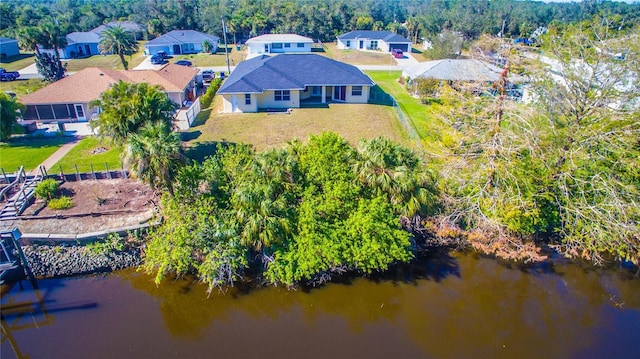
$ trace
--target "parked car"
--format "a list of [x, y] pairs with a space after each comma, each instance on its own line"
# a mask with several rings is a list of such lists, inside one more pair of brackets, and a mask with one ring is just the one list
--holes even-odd
[[170, 58], [169, 57], [166, 53], [165, 51], [161, 50], [159, 51], [158, 51], [156, 55], [164, 59]]
[[401, 49], [392, 49], [392, 54], [394, 58], [402, 58], [404, 57], [403, 52]]
[[209, 82], [215, 78], [215, 74], [213, 70], [203, 70], [202, 73], [203, 82]]
[[158, 65], [163, 64], [167, 62], [164, 58], [158, 55], [153, 55], [150, 60], [151, 64], [156, 65]]
[[7, 71], [3, 68], [0, 68], [0, 80], [3, 81], [12, 81], [20, 77], [20, 76], [19, 72], [11, 71]]
[[187, 66], [188, 67], [192, 66], [192, 62], [191, 62], [187, 60], [179, 60], [175, 62], [175, 64], [183, 66]]

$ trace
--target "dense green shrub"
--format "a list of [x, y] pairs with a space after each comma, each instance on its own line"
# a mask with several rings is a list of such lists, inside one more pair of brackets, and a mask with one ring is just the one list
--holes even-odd
[[67, 196], [62, 196], [58, 198], [54, 198], [49, 200], [47, 205], [49, 209], [54, 210], [65, 210], [70, 208], [74, 206], [74, 204], [71, 198]]
[[51, 200], [59, 189], [59, 183], [54, 179], [50, 178], [44, 180], [37, 185], [35, 191], [35, 195], [39, 198], [47, 200]]
[[217, 78], [212, 80], [210, 85], [205, 93], [200, 97], [201, 105], [202, 108], [208, 108], [210, 105], [217, 91], [221, 85], [222, 81], [221, 79]]

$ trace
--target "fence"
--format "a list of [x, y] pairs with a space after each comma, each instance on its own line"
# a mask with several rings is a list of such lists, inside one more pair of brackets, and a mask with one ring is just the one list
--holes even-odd
[[401, 123], [407, 132], [411, 140], [415, 141], [420, 140], [420, 138], [416, 130], [411, 124], [409, 120], [394, 97], [384, 91], [377, 85], [370, 89], [369, 103], [389, 106], [393, 106], [394, 109]]
[[176, 126], [181, 130], [188, 130], [195, 120], [197, 116], [201, 110], [200, 98], [197, 98], [189, 108], [185, 110], [180, 110], [177, 115], [175, 121]]
[[[75, 171], [71, 173], [64, 173], [62, 168], [60, 165], [58, 173], [44, 173], [46, 178], [54, 178], [61, 181], [72, 181], [95, 180], [106, 179], [129, 178], [129, 172], [122, 167], [118, 170], [109, 169], [108, 164], [104, 162], [104, 170], [95, 170], [93, 164], [90, 164], [90, 172], [79, 172], [77, 165], [74, 165]], [[54, 168], [49, 170], [55, 170]]]

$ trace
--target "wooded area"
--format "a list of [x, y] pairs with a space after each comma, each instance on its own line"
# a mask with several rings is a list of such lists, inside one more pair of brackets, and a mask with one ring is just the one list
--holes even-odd
[[499, 0], [436, 0], [428, 1], [406, 0], [327, 0], [323, 1], [305, 0], [145, 0], [16, 0], [0, 3], [0, 35], [16, 38], [18, 28], [37, 25], [44, 19], [53, 18], [62, 29], [62, 33], [77, 31], [87, 31], [110, 21], [127, 20], [138, 22], [146, 28], [148, 37], [154, 37], [175, 29], [193, 29], [222, 37], [221, 17], [225, 18], [228, 32], [236, 42], [243, 42], [250, 37], [267, 33], [293, 33], [325, 41], [335, 41], [335, 37], [342, 33], [358, 29], [387, 30], [403, 35], [417, 43], [421, 38], [432, 39], [444, 30], [459, 32], [467, 39], [474, 39], [483, 34], [497, 35], [501, 33], [506, 37], [529, 37], [536, 28], [557, 22], [570, 23], [592, 18], [596, 13], [619, 18], [624, 27], [640, 22], [640, 7], [621, 2], [604, 2], [597, 0], [587, 0], [577, 3], [548, 3], [529, 1]]

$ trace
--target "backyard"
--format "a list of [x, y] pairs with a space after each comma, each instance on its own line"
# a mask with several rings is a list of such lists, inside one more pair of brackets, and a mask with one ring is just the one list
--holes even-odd
[[101, 141], [95, 137], [85, 137], [62, 158], [49, 169], [49, 172], [59, 172], [61, 167], [64, 173], [74, 173], [76, 170], [76, 165], [79, 172], [90, 172], [92, 165], [95, 172], [105, 171], [105, 163], [109, 170], [121, 169], [121, 161], [120, 156], [122, 151], [120, 147], [112, 146], [107, 139]]
[[69, 138], [63, 137], [51, 137], [53, 138], [31, 139], [24, 139], [11, 141], [7, 143], [0, 143], [0, 167], [6, 172], [15, 172], [20, 166], [24, 166], [25, 171], [29, 171], [34, 169], [47, 158], [65, 143], [69, 141]]
[[189, 147], [188, 156], [199, 160], [212, 153], [217, 143], [224, 142], [252, 144], [259, 151], [270, 148], [280, 148], [293, 139], [306, 140], [309, 135], [330, 131], [336, 132], [344, 137], [352, 144], [357, 145], [359, 139], [383, 136], [405, 144], [409, 142], [408, 138], [394, 111], [393, 107], [381, 105], [359, 104], [330, 104], [328, 108], [311, 108], [293, 109], [291, 114], [281, 113], [276, 114], [260, 113], [236, 114], [217, 114], [221, 107], [221, 98], [216, 96], [211, 109], [203, 111], [197, 124], [184, 134], [185, 145]]
[[395, 98], [400, 108], [407, 117], [411, 124], [417, 131], [420, 138], [425, 146], [429, 147], [429, 144], [440, 140], [441, 135], [443, 128], [440, 120], [430, 114], [429, 106], [421, 103], [419, 99], [412, 97], [398, 81], [401, 76], [401, 71], [365, 71], [368, 76], [383, 90]]

